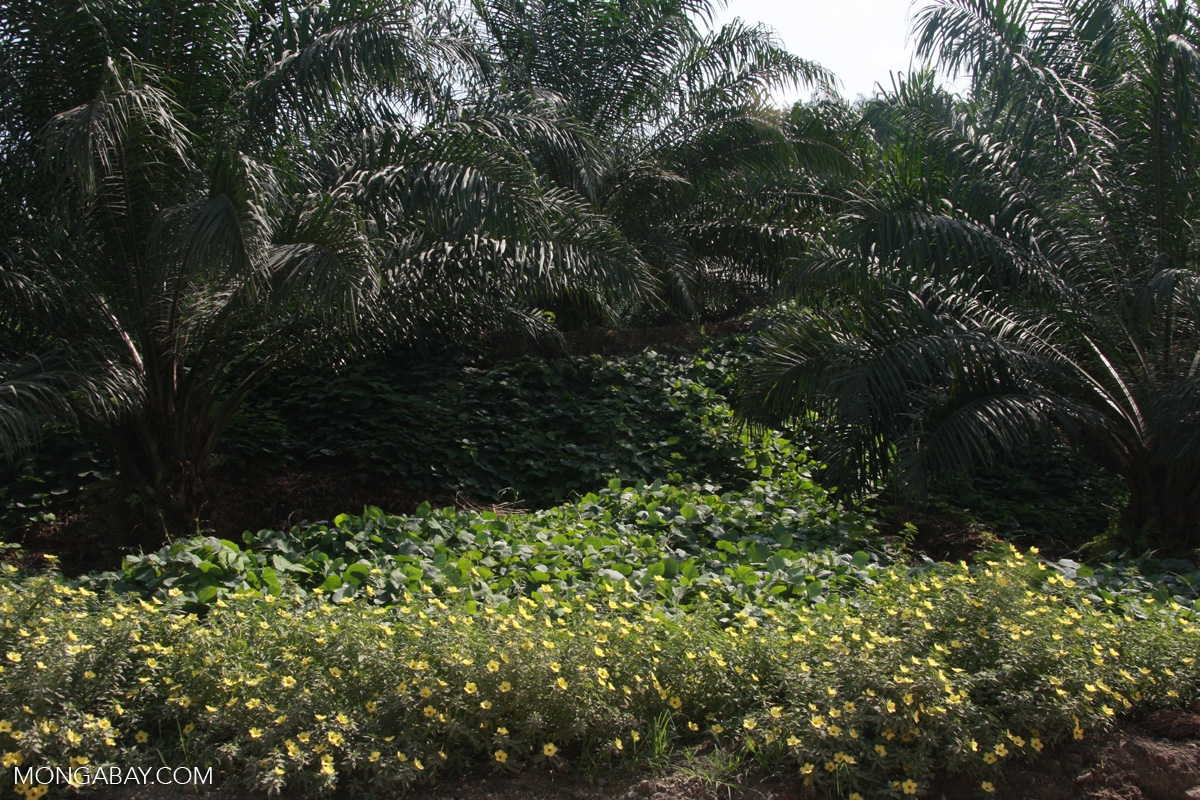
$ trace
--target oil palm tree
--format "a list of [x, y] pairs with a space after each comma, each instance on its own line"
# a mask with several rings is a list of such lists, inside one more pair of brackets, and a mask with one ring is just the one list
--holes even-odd
[[307, 356], [337, 361], [372, 336], [401, 342], [466, 325], [529, 320], [527, 296], [557, 290], [640, 293], [646, 286], [637, 257], [578, 199], [545, 188], [526, 155], [532, 146], [585, 160], [591, 146], [548, 104], [508, 96], [461, 102], [448, 78], [478, 66], [446, 9], [403, 2], [159, 2], [39, 3], [5, 0], [0, 15], [6, 79], [0, 89], [0, 144], [9, 214], [0, 271], [4, 313], [0, 320], [0, 444], [10, 456], [27, 447], [46, 420], [69, 418], [109, 445], [127, 482], [149, 495], [169, 529], [185, 526], [203, 500], [203, 475], [222, 430], [246, 396], [284, 366]]
[[784, 421], [816, 409], [826, 426], [832, 481], [856, 491], [890, 475], [911, 495], [919, 496], [930, 481], [948, 480], [1046, 437], [1067, 438], [1126, 479], [1130, 497], [1121, 528], [1130, 544], [1187, 552], [1200, 546], [1200, 276], [1196, 235], [1200, 133], [1200, 22], [1191, 3], [1153, 0], [1045, 0], [1016, 4], [986, 0], [943, 0], [917, 14], [918, 50], [972, 76], [971, 99], [961, 101], [934, 89], [930, 74], [912, 77], [867, 111], [877, 130], [883, 168], [871, 182], [860, 184], [843, 209], [837, 232], [802, 268], [809, 310], [775, 332], [744, 397], [746, 413], [760, 420]]
[[[787, 52], [767, 29], [735, 20], [717, 29], [710, 26], [716, 4], [708, 0], [534, 0], [476, 0], [473, 4], [488, 61], [484, 76], [492, 85], [556, 98], [571, 117], [587, 127], [603, 149], [605, 159], [592, 170], [542, 154], [534, 154], [540, 169], [558, 186], [576, 192], [611, 221], [654, 272], [657, 300], [652, 306], [627, 304], [616, 313], [645, 320], [666, 314], [686, 318], [727, 316], [762, 295], [779, 278], [784, 263], [803, 249], [813, 216], [808, 175], [797, 168], [797, 140], [789, 139], [785, 119], [766, 102], [774, 88], [798, 84], [828, 88], [833, 77], [817, 65]], [[836, 149], [812, 147], [810, 158], [819, 152], [836, 162]]]

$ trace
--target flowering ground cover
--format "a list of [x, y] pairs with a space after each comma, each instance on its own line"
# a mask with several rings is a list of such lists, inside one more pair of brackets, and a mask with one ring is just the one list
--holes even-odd
[[[182, 539], [128, 559], [116, 570], [73, 577], [6, 567], [0, 578], [0, 790], [33, 798], [65, 789], [21, 782], [31, 768], [146, 769], [164, 764], [208, 770], [235, 796], [247, 791], [299, 798], [344, 794], [369, 797], [434, 792], [463, 778], [611, 772], [629, 775], [694, 754], [786, 779], [804, 796], [847, 798], [942, 796], [949, 774], [973, 797], [999, 793], [1016, 766], [1060, 748], [1099, 743], [1145, 715], [1195, 702], [1200, 688], [1200, 578], [1188, 562], [1120, 561], [1090, 566], [997, 545], [970, 564], [934, 562], [904, 547], [904, 533], [885, 537], [871, 508], [846, 509], [821, 486], [812, 450], [775, 432], [739, 429], [724, 398], [738, 354], [709, 352], [672, 359], [650, 355], [590, 376], [579, 363], [521, 363], [438, 389], [468, 397], [467, 444], [453, 445], [447, 416], [442, 453], [462, 485], [492, 492], [526, 464], [551, 464], [594, 426], [667, 427], [681, 436], [656, 437], [643, 465], [623, 452], [579, 454], [590, 466], [544, 497], [588, 489], [575, 499], [525, 513], [423, 506], [410, 516], [375, 509], [287, 529]], [[392, 437], [409, 394], [387, 395], [378, 376], [352, 375], [334, 392], [276, 405], [278, 423], [303, 427], [302, 400], [327, 409], [371, 396], [373, 405], [340, 416], [372, 436], [347, 442], [369, 464], [377, 453], [403, 450]], [[472, 461], [470, 441], [515, 442], [550, 402], [516, 378], [525, 370], [549, 376], [559, 406], [596, 401], [610, 379], [630, 383], [582, 427], [542, 425], [544, 436], [484, 463]], [[484, 397], [511, 390], [503, 413], [485, 414]], [[664, 481], [614, 477], [641, 471], [664, 474]], [[91, 785], [104, 798], [128, 796]]]
[[178, 588], [154, 598], [99, 594], [49, 576], [6, 575], [0, 594], [5, 623], [0, 632], [0, 745], [6, 765], [210, 765], [231, 784], [310, 797], [334, 791], [371, 796], [433, 781], [468, 767], [505, 771], [650, 758], [674, 747], [706, 741], [836, 797], [918, 796], [936, 774], [969, 772], [985, 794], [1002, 766], [1053, 745], [1097, 735], [1129, 715], [1189, 701], [1200, 683], [1200, 631], [1193, 608], [1148, 596], [1104, 599], [1032, 555], [1007, 550], [974, 565], [891, 565], [843, 595], [820, 603], [789, 600], [747, 605], [730, 617], [724, 602], [699, 596], [684, 613], [637, 582], [599, 577], [589, 589], [564, 597], [547, 584], [501, 609], [469, 602], [451, 586], [417, 585], [389, 604], [376, 604], [366, 592], [333, 599], [331, 592], [248, 593], [217, 598], [203, 613], [188, 613]]

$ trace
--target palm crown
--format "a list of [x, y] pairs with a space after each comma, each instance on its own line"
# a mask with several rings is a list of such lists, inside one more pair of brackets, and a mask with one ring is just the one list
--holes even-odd
[[[527, 155], [534, 149], [584, 161], [595, 156], [594, 144], [549, 102], [494, 92], [467, 102], [455, 96], [453, 77], [479, 67], [460, 21], [444, 9], [401, 2], [241, 3], [148, 3], [7, 4], [0, 27], [9, 79], [0, 90], [2, 169], [10, 229], [0, 270], [0, 290], [7, 296], [0, 339], [0, 444], [9, 455], [28, 445], [45, 421], [70, 415], [113, 448], [125, 478], [156, 496], [161, 511], [185, 521], [202, 499], [202, 474], [224, 425], [248, 393], [283, 365], [316, 353], [327, 363], [366, 341], [407, 343], [479, 326], [536, 323], [529, 298], [560, 290], [638, 298], [649, 290], [638, 255], [578, 195], [547, 186]], [[232, 367], [247, 355], [253, 367]]]
[[[948, 66], [972, 73], [972, 99], [960, 102], [934, 89], [930, 75], [916, 75], [866, 110], [885, 160], [877, 177], [858, 187], [844, 207], [837, 235], [804, 265], [804, 287], [817, 308], [776, 333], [745, 400], [748, 413], [769, 421], [794, 417], [810, 404], [824, 413], [831, 438], [832, 481], [859, 490], [894, 470], [901, 486], [918, 495], [930, 480], [945, 480], [1014, 452], [1037, 438], [1066, 436], [1126, 479], [1131, 493], [1123, 528], [1132, 541], [1186, 551], [1200, 544], [1200, 292], [1195, 238], [1200, 72], [1198, 19], [1189, 3], [1054, 0], [1016, 5], [988, 0], [956, 0], [927, 7], [917, 17], [919, 49]], [[862, 294], [854, 304], [836, 302], [848, 289]]]

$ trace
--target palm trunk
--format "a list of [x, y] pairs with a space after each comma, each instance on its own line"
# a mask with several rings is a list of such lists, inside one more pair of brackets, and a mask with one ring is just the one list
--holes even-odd
[[1131, 495], [1122, 517], [1122, 532], [1128, 544], [1141, 548], [1157, 550], [1167, 554], [1185, 557], [1192, 556], [1200, 544], [1200, 481], [1186, 471], [1151, 467], [1127, 476]]

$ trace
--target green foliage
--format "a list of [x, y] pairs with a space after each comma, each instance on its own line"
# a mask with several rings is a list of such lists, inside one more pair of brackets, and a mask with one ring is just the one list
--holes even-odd
[[607, 361], [598, 357], [549, 360], [529, 357], [488, 367], [420, 365], [390, 368], [383, 364], [361, 364], [330, 378], [305, 376], [282, 380], [256, 398], [237, 419], [225, 447], [226, 456], [305, 457], [348, 453], [365, 475], [399, 475], [428, 489], [453, 488], [476, 500], [510, 500], [546, 506], [604, 486], [609, 479], [712, 482], [732, 488], [746, 485], [762, 472], [742, 457], [748, 447], [782, 458], [771, 436], [748, 438], [738, 429], [726, 400], [747, 357], [738, 341], [731, 339], [693, 356], [648, 353]]
[[[620, 759], [655, 759], [672, 747], [710, 746], [731, 757], [792, 774], [814, 791], [858, 791], [873, 799], [919, 793], [935, 775], [953, 770], [988, 782], [1004, 764], [1107, 731], [1122, 717], [1189, 701], [1200, 688], [1196, 615], [1148, 596], [1100, 600], [1036, 559], [1007, 551], [967, 568], [961, 565], [889, 566], [875, 586], [862, 585], [842, 603], [748, 608], [719, 624], [724, 613], [699, 603], [687, 612], [641, 597], [635, 584], [613, 583], [595, 604], [541, 591], [499, 610], [417, 587], [393, 607], [375, 606], [365, 598], [238, 596], [218, 601], [203, 618], [185, 612], [178, 598], [144, 601], [94, 594], [54, 579], [5, 575], [0, 583], [0, 609], [11, 624], [0, 629], [0, 750], [7, 766], [214, 765], [219, 778], [246, 789], [309, 797], [338, 793], [367, 796], [426, 783], [469, 767], [508, 771]], [[0, 789], [11, 788], [13, 770], [3, 770]]]
[[788, 460], [778, 462], [779, 480], [758, 482], [743, 493], [713, 494], [713, 487], [643, 484], [625, 488], [614, 478], [608, 488], [569, 504], [528, 515], [423, 508], [411, 517], [393, 517], [371, 508], [360, 518], [342, 514], [330, 524], [245, 534], [245, 547], [214, 537], [176, 541], [155, 553], [129, 557], [120, 572], [85, 577], [82, 585], [161, 598], [179, 594], [196, 608], [242, 590], [273, 595], [325, 595], [336, 601], [358, 595], [377, 605], [394, 605], [422, 587], [465, 600], [471, 608], [505, 608], [534, 593], [551, 591], [563, 599], [603, 598], [606, 587], [627, 582], [637, 599], [686, 608], [700, 602], [729, 616], [743, 609], [800, 600], [819, 604], [860, 584], [873, 584], [890, 555], [872, 548], [873, 526], [865, 516], [838, 509], [812, 481], [801, 453], [789, 454], [786, 443], [775, 443]]
[[66, 503], [82, 499], [114, 480], [113, 467], [103, 452], [94, 445], [69, 432], [60, 430], [54, 437], [48, 437], [36, 453], [32, 453], [14, 463], [0, 461], [0, 539], [33, 523], [53, 520]]
[[818, 410], [829, 479], [845, 490], [861, 492], [886, 477], [911, 498], [923, 498], [931, 484], [955, 481], [965, 472], [993, 466], [1035, 444], [1068, 439], [1101, 466], [1120, 476], [1129, 490], [1120, 530], [1124, 546], [1192, 554], [1200, 544], [1200, 282], [1194, 233], [1199, 203], [1200, 19], [1189, 2], [1042, 0], [1018, 3], [930, 2], [915, 15], [919, 53], [973, 75], [968, 101], [938, 90], [932, 70], [913, 74], [863, 109], [878, 145], [878, 169], [847, 192], [838, 224], [798, 267], [794, 282], [811, 307], [774, 332], [746, 397], [745, 411], [769, 425]]
[[1117, 518], [1126, 499], [1127, 492], [1120, 479], [1065, 444], [1035, 447], [989, 469], [982, 469], [931, 494], [930, 503], [934, 509], [950, 508], [964, 510], [985, 527], [1011, 541], [1022, 540], [1072, 550], [1091, 545]]
[[[526, 155], [534, 147], [583, 167], [599, 154], [593, 142], [546, 101], [490, 91], [463, 101], [450, 87], [453, 77], [480, 65], [448, 8], [410, 2], [206, 3], [165, 13], [159, 2], [31, 3], [6, 4], [0, 27], [7, 68], [19, 78], [0, 86], [0, 204], [22, 209], [0, 243], [0, 455], [10, 458], [27, 448], [48, 421], [75, 422], [117, 458], [122, 479], [152, 501], [167, 528], [189, 529], [213, 448], [242, 401], [286, 365], [302, 360], [331, 362], [368, 345], [460, 340], [485, 329], [518, 328], [546, 333], [546, 323], [530, 306], [533, 298], [568, 292], [602, 306], [608, 291], [632, 302], [648, 292], [649, 279], [637, 254], [579, 197], [547, 187]], [[258, 360], [253, 372], [230, 369], [247, 352]], [[72, 68], [63, 71], [59, 47], [70, 53]]]
[[[762, 99], [780, 86], [828, 87], [833, 77], [818, 65], [788, 52], [767, 28], [734, 19], [715, 27], [717, 4], [707, 0], [671, 0], [618, 4], [602, 0], [474, 0], [475, 23], [497, 82], [502, 86], [561, 97], [564, 112], [585, 125], [604, 146], [606, 159], [586, 169], [536, 149], [530, 154], [551, 183], [587, 198], [595, 210], [609, 219], [650, 268], [657, 287], [654, 302], [615, 304], [624, 319], [647, 320], [666, 315], [685, 318], [726, 318], [765, 298], [787, 260], [801, 252], [822, 218], [815, 212], [808, 167], [840, 163], [838, 149], [795, 134]], [[544, 303], [567, 318], [596, 319], [596, 308], [569, 293], [546, 296]]]

